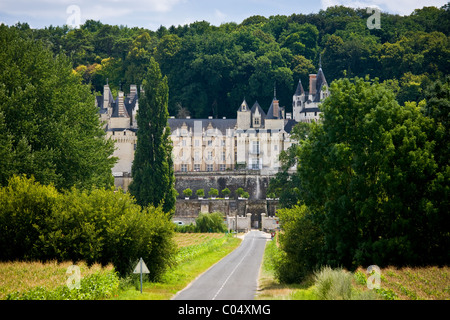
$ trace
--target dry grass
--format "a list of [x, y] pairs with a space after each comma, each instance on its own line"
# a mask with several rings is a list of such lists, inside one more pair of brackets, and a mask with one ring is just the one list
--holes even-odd
[[[15, 291], [24, 292], [38, 286], [44, 287], [48, 289], [53, 289], [65, 285], [67, 280], [70, 275], [66, 274], [67, 268], [74, 263], [70, 262], [58, 263], [55, 261], [45, 263], [37, 262], [0, 262], [0, 300], [5, 299], [7, 294]], [[85, 263], [76, 263], [80, 267], [81, 277], [103, 270], [100, 265], [93, 265], [89, 269]], [[109, 270], [114, 267], [109, 266], [105, 269]]]
[[[389, 290], [395, 294], [395, 299], [404, 300], [450, 300], [450, 267], [447, 266], [443, 267], [430, 266], [430, 267], [401, 268], [389, 267], [381, 269], [381, 280], [380, 287], [384, 290]], [[365, 274], [366, 270], [360, 267], [357, 271]]]
[[222, 233], [176, 233], [174, 237], [174, 239], [177, 244], [179, 248], [193, 245], [197, 245], [208, 241], [212, 239], [216, 239], [221, 238], [225, 235]]

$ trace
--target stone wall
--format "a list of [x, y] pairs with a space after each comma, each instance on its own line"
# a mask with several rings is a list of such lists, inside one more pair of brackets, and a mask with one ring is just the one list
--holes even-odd
[[209, 191], [211, 187], [219, 190], [219, 197], [223, 197], [220, 191], [228, 187], [231, 192], [230, 198], [235, 198], [235, 192], [240, 186], [249, 193], [251, 200], [265, 199], [268, 186], [271, 175], [263, 175], [257, 170], [244, 170], [240, 171], [205, 172], [176, 172], [175, 175], [176, 179], [175, 188], [179, 194], [178, 199], [184, 199], [183, 190], [190, 188], [195, 196], [195, 192], [199, 189], [204, 189], [206, 197]]

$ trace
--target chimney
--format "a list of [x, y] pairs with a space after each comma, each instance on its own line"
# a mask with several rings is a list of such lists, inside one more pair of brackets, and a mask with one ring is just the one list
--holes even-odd
[[109, 105], [110, 89], [108, 84], [106, 84], [105, 86], [104, 84], [103, 101], [103, 107], [104, 109], [108, 108]]
[[124, 99], [124, 95], [123, 91], [119, 91], [118, 94], [118, 116], [121, 117], [128, 117], [128, 114], [125, 108]]
[[309, 77], [309, 94], [310, 96], [314, 96], [316, 93], [316, 74], [310, 74]]
[[137, 94], [137, 86], [135, 85], [130, 85], [130, 90], [129, 99], [132, 101]]
[[279, 101], [274, 99], [273, 102], [273, 116], [276, 118], [280, 117], [279, 116]]

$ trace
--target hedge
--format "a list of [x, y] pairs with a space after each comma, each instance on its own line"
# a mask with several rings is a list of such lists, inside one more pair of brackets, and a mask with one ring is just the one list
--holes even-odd
[[130, 195], [112, 190], [96, 189], [89, 191], [81, 191], [74, 188], [69, 191], [59, 192], [52, 186], [41, 185], [32, 178], [21, 176], [14, 176], [8, 182], [7, 186], [0, 188], [0, 261], [19, 260], [33, 260], [84, 261], [88, 264], [99, 263], [105, 265], [112, 263], [119, 274], [123, 276], [131, 272], [134, 265], [141, 256], [150, 269], [150, 280], [156, 280], [173, 262], [176, 246], [172, 238], [174, 227], [167, 214], [163, 212], [161, 207], [151, 207], [141, 208]]

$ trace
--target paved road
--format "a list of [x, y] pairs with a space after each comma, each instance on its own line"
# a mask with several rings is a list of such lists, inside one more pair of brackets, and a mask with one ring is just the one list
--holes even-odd
[[270, 236], [266, 233], [260, 231], [252, 230], [245, 237], [240, 246], [212, 267], [193, 282], [186, 288], [178, 293], [173, 299], [176, 300], [250, 300], [254, 299], [257, 287], [257, 280], [266, 242]]

